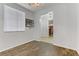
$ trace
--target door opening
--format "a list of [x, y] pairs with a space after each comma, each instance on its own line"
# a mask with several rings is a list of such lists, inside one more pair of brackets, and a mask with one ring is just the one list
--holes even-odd
[[48, 29], [49, 27], [48, 31], [49, 29], [49, 37], [53, 37], [53, 25], [49, 25]]
[[44, 37], [53, 37], [53, 12], [49, 12], [46, 14], [42, 15], [40, 19], [41, 29], [41, 36]]

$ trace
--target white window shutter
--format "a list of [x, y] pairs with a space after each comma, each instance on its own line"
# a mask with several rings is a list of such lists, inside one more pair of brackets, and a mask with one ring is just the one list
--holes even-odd
[[10, 31], [24, 31], [25, 29], [25, 13], [16, 9], [10, 7], [5, 5], [4, 8], [4, 30], [5, 32]]

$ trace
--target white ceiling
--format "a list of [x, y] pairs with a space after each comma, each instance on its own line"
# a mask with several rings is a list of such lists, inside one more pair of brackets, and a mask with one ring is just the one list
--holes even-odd
[[19, 5], [28, 9], [32, 11], [36, 11], [42, 9], [47, 6], [49, 5], [45, 3], [41, 3], [42, 5], [42, 6], [35, 8], [33, 8], [33, 7], [28, 4], [30, 3], [18, 3]]

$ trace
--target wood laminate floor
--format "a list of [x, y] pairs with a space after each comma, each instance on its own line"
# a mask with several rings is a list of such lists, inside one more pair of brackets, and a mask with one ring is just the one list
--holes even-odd
[[39, 41], [31, 41], [31, 42], [21, 45], [11, 49], [1, 52], [0, 51], [0, 56], [78, 56], [78, 53], [76, 51], [69, 49], [61, 47], [56, 46], [51, 44]]

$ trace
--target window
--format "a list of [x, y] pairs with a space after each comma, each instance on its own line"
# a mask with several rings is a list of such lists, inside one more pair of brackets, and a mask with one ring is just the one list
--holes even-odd
[[6, 5], [4, 7], [4, 31], [7, 31], [5, 32], [10, 31], [25, 31], [25, 13], [16, 9], [13, 8]]

